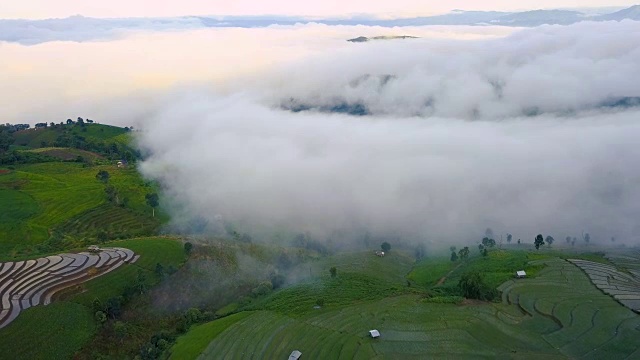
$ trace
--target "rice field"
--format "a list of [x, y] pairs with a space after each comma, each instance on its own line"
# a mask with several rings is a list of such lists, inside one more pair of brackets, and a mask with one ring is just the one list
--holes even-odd
[[[156, 211], [156, 218], [151, 217], [152, 209], [147, 205], [144, 197], [146, 193], [153, 192], [134, 169], [118, 169], [114, 166], [106, 166], [85, 167], [76, 163], [42, 163], [16, 166], [14, 170], [0, 175], [0, 251], [4, 254], [42, 243], [47, 240], [54, 229], [61, 231], [65, 236], [80, 237], [93, 237], [100, 230], [132, 236], [149, 234], [157, 228], [163, 218], [160, 211]], [[99, 170], [107, 170], [111, 175], [109, 183], [115, 187], [122, 198], [127, 198], [128, 202], [126, 207], [119, 207], [109, 203], [105, 194], [105, 185], [94, 178]]]
[[620, 254], [609, 256], [610, 261], [617, 266], [576, 259], [568, 260], [582, 269], [589, 277], [594, 285], [605, 293], [609, 295], [622, 304], [637, 313], [640, 313], [640, 255], [634, 252], [630, 252], [624, 255]]
[[[556, 258], [535, 261], [529, 265], [540, 269], [534, 278], [509, 280], [501, 285], [502, 300], [495, 303], [467, 301], [460, 305], [427, 303], [418, 295], [405, 294], [361, 301], [347, 305], [341, 303], [316, 309], [306, 300], [310, 296], [302, 291], [296, 297], [290, 292], [287, 301], [293, 312], [286, 309], [285, 303], [249, 313], [237, 321], [223, 326], [224, 318], [202, 326], [217, 327], [217, 331], [211, 334], [209, 344], [200, 352], [199, 359], [246, 359], [285, 358], [294, 350], [300, 350], [305, 358], [347, 359], [404, 358], [442, 358], [469, 359], [486, 358], [562, 359], [571, 358], [598, 359], [622, 359], [640, 356], [637, 345], [640, 341], [640, 317], [598, 290], [581, 270], [570, 262]], [[199, 333], [197, 342], [203, 347], [203, 333], [195, 328], [178, 342], [188, 343], [192, 334]], [[172, 351], [172, 359], [193, 358], [185, 356], [177, 345]], [[371, 339], [368, 333], [371, 328], [380, 330], [381, 338]], [[297, 309], [303, 304], [308, 307], [308, 312]], [[344, 283], [345, 292], [350, 285]]]
[[77, 253], [68, 253], [24, 261], [0, 263], [0, 329], [8, 325], [18, 317], [22, 311], [34, 306], [50, 304], [55, 293], [74, 285], [79, 284], [108, 273], [116, 269], [125, 263], [133, 263], [140, 257], [127, 248], [105, 248], [94, 254], [85, 252]]
[[[0, 330], [0, 359], [68, 359], [94, 336], [96, 327], [91, 306], [93, 299], [98, 298], [103, 302], [112, 297], [121, 295], [124, 288], [133, 284], [139, 272], [143, 271], [147, 276], [148, 285], [153, 285], [160, 280], [152, 273], [157, 263], [178, 268], [186, 259], [181, 242], [168, 238], [142, 238], [112, 242], [108, 245], [114, 249], [128, 249], [120, 260], [107, 259], [103, 256], [93, 265], [89, 265], [89, 260], [80, 266], [80, 271], [67, 266], [70, 275], [72, 270], [77, 274], [93, 274], [83, 282], [72, 281], [72, 287], [64, 289], [62, 300], [57, 294], [50, 297], [51, 303], [46, 306], [32, 306], [22, 310], [15, 320]], [[44, 268], [37, 271], [38, 260], [33, 258], [34, 263], [31, 268], [32, 277], [21, 282], [23, 285], [39, 287], [36, 283], [47, 285], [35, 278], [48, 276]], [[49, 273], [56, 271], [63, 271], [66, 255], [62, 255], [59, 263], [49, 266]], [[95, 273], [90, 269], [104, 261], [106, 268], [101, 272]], [[0, 269], [3, 284], [9, 267], [4, 263]], [[40, 261], [41, 266], [46, 268], [47, 264]], [[58, 265], [61, 269], [51, 269]], [[50, 260], [56, 261], [55, 255]], [[136, 262], [132, 261], [139, 255]]]

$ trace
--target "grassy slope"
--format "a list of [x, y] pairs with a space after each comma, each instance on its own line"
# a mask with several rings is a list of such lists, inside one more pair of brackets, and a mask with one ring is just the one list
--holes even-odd
[[94, 333], [95, 326], [91, 312], [81, 305], [68, 302], [58, 302], [45, 307], [41, 306], [31, 308], [24, 312], [9, 326], [0, 330], [0, 359], [61, 359], [70, 358], [72, 354], [91, 338]]
[[[412, 289], [407, 287], [405, 275], [411, 269], [412, 259], [402, 253], [394, 252], [383, 258], [375, 256], [372, 252], [364, 252], [340, 254], [330, 258], [322, 259], [311, 266], [311, 273], [321, 276], [310, 279], [301, 279], [301, 283], [271, 294], [251, 304], [249, 309], [263, 309], [286, 313], [291, 316], [300, 316], [309, 312], [313, 311], [313, 306], [319, 298], [324, 300], [325, 307], [336, 307], [348, 305], [366, 300], [378, 299], [401, 294], [411, 293]], [[336, 267], [338, 276], [331, 278], [329, 270], [332, 265]], [[303, 275], [308, 265], [304, 265], [292, 272]]]
[[[79, 235], [78, 231], [92, 237], [97, 230], [115, 226], [119, 229], [130, 229], [135, 235], [138, 230], [149, 231], [158, 227], [158, 220], [151, 218], [151, 208], [147, 206], [144, 197], [146, 193], [154, 190], [147, 186], [135, 169], [120, 169], [111, 165], [87, 167], [74, 163], [43, 163], [16, 166], [14, 171], [0, 176], [0, 189], [5, 196], [0, 197], [0, 207], [0, 219], [7, 219], [0, 226], [0, 251], [5, 254], [18, 245], [31, 245], [40, 243], [48, 239], [50, 228], [61, 227], [73, 235]], [[98, 170], [106, 170], [111, 174], [110, 184], [116, 187], [121, 196], [129, 199], [128, 209], [116, 208], [107, 202], [103, 184], [94, 178]], [[94, 218], [88, 226], [81, 221], [85, 215]], [[96, 209], [104, 214], [95, 216]], [[18, 207], [10, 206], [16, 203], [22, 204]], [[105, 207], [110, 207], [111, 211], [106, 211]]]
[[213, 339], [232, 325], [252, 314], [251, 312], [243, 312], [228, 316], [224, 318], [194, 327], [188, 334], [177, 339], [176, 344], [172, 347], [170, 359], [193, 359], [203, 352], [212, 339]]
[[88, 140], [98, 140], [102, 141], [109, 140], [114, 140], [118, 143], [122, 135], [127, 133], [124, 129], [119, 127], [99, 124], [85, 124], [86, 131], [82, 131], [82, 127], [75, 125], [65, 125], [61, 126], [57, 125], [53, 128], [49, 127], [45, 129], [31, 129], [14, 133], [15, 143], [13, 145], [31, 148], [40, 148], [42, 143], [53, 144], [57, 137], [63, 133], [63, 130], [69, 130], [73, 133], [84, 137]]
[[105, 157], [98, 154], [92, 152], [79, 149], [71, 148], [66, 148], [46, 147], [37, 149], [27, 150], [27, 151], [36, 153], [40, 153], [46, 155], [66, 161], [71, 160], [76, 160], [78, 156], [82, 156], [86, 160], [93, 161], [97, 159], [101, 159]]
[[[254, 312], [219, 332], [224, 323], [218, 321], [211, 323], [216, 332], [203, 354], [203, 358], [284, 358], [296, 348], [309, 358], [483, 358], [558, 358], [575, 357], [594, 358], [624, 358], [634, 353], [640, 334], [636, 328], [640, 325], [640, 318], [597, 290], [579, 269], [552, 254], [541, 255], [524, 252], [497, 252], [490, 265], [483, 258], [473, 259], [467, 270], [486, 269], [488, 282], [506, 275], [506, 267], [520, 266], [523, 259], [547, 258], [533, 261], [525, 266], [538, 272], [535, 278], [507, 282], [503, 285], [504, 299], [503, 303], [479, 303], [471, 305], [431, 304], [414, 295], [395, 296], [369, 300], [353, 299], [349, 302], [330, 298], [335, 294], [329, 282], [341, 282], [342, 293], [360, 297], [362, 293], [350, 290], [358, 287], [359, 277], [338, 273], [342, 279], [325, 279], [323, 288], [307, 288], [308, 284], [296, 285], [258, 301], [264, 310]], [[429, 284], [443, 276], [449, 268], [437, 259], [421, 263], [413, 273], [416, 283], [424, 281]], [[192, 358], [193, 352], [205, 342], [203, 330], [196, 328], [182, 339], [182, 344], [194, 340], [194, 347], [177, 347], [172, 350], [173, 358]], [[325, 307], [313, 311], [308, 298], [328, 295]], [[392, 264], [380, 264], [378, 273], [386, 273], [382, 277], [394, 276]], [[366, 332], [372, 328], [380, 329], [383, 338], [376, 340], [369, 339]], [[351, 254], [354, 264], [370, 261]], [[371, 276], [372, 267], [364, 267], [361, 276]], [[425, 269], [431, 261], [436, 269], [429, 275]], [[388, 279], [380, 279], [381, 283], [387, 283]]]
[[108, 246], [128, 248], [141, 255], [138, 261], [130, 266], [124, 266], [123, 268], [83, 284], [78, 289], [80, 293], [67, 299], [85, 305], [90, 306], [93, 299], [97, 297], [104, 301], [111, 297], [120, 295], [127, 284], [131, 284], [135, 280], [139, 270], [143, 270], [146, 274], [147, 278], [154, 284], [157, 280], [153, 273], [158, 262], [166, 268], [170, 266], [177, 268], [186, 260], [182, 244], [178, 241], [168, 238], [145, 238], [141, 239], [137, 239], [117, 241], [109, 243]]
[[167, 238], [142, 238], [113, 242], [106, 245], [129, 248], [141, 256], [135, 264], [125, 265], [110, 273], [92, 280], [73, 289], [76, 294], [66, 293], [63, 301], [55, 302], [49, 306], [37, 306], [22, 312], [16, 321], [0, 331], [0, 359], [32, 358], [39, 359], [51, 358], [60, 359], [69, 358], [90, 339], [94, 333], [95, 325], [90, 303], [97, 297], [104, 301], [109, 298], [120, 295], [124, 287], [134, 282], [140, 268], [144, 271], [150, 284], [155, 284], [158, 280], [152, 272], [158, 262], [166, 267], [171, 266], [178, 267], [186, 260], [182, 245], [179, 241]]
[[[24, 221], [37, 214], [40, 210], [38, 202], [26, 193], [10, 188], [4, 188], [0, 187], [0, 239], [7, 239], [10, 241], [0, 243], [0, 253], [13, 246], [19, 239], [24, 239], [21, 241], [30, 241], [34, 230]], [[8, 178], [8, 175], [0, 175], [0, 182], [3, 176]]]

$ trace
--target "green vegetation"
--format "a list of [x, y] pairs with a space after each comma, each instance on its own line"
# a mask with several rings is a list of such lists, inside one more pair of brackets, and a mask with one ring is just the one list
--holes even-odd
[[[168, 216], [162, 210], [163, 198], [157, 187], [144, 181], [133, 164], [138, 156], [130, 144], [129, 130], [90, 123], [80, 119], [64, 125], [39, 126], [38, 130], [20, 130], [10, 133], [0, 125], [0, 206], [0, 259], [13, 260], [84, 249], [90, 244], [128, 248], [140, 256], [137, 262], [56, 294], [53, 305], [30, 308], [0, 332], [0, 358], [150, 359], [227, 358], [283, 358], [296, 348], [307, 358], [331, 359], [414, 358], [637, 358], [640, 318], [597, 290], [581, 270], [563, 259], [578, 258], [610, 264], [603, 253], [551, 248], [554, 238], [538, 236], [534, 244], [497, 246], [492, 229], [487, 229], [477, 252], [469, 249], [477, 245], [450, 247], [450, 256], [432, 257], [424, 245], [410, 246], [399, 241], [382, 242], [380, 251], [359, 251], [334, 254], [335, 248], [304, 233], [295, 236], [291, 247], [262, 244], [225, 223], [230, 239], [191, 238], [184, 243], [169, 237], [142, 237], [156, 235]], [[622, 274], [631, 275], [635, 265], [624, 256]], [[367, 332], [375, 327], [383, 336], [372, 340]], [[514, 279], [515, 270], [526, 270], [527, 279]]]
[[13, 322], [6, 328], [0, 330], [0, 359], [70, 359], [76, 351], [94, 335], [95, 329], [91, 313], [83, 306], [72, 302], [56, 302], [46, 307], [40, 306], [27, 309]]
[[[48, 306], [37, 306], [26, 310], [12, 323], [0, 330], [0, 349], [14, 349], [15, 352], [0, 351], [0, 359], [5, 354], [14, 358], [71, 358], [73, 354], [88, 343], [97, 331], [101, 334], [112, 330], [113, 322], [109, 322], [101, 329], [96, 322], [93, 306], [95, 298], [105, 305], [112, 298], [117, 297], [124, 293], [126, 288], [135, 285], [141, 272], [146, 275], [144, 277], [147, 288], [156, 284], [162, 279], [154, 274], [155, 265], [159, 263], [169, 267], [178, 268], [185, 262], [186, 258], [180, 242], [169, 238], [143, 238], [112, 242], [106, 246], [129, 248], [141, 257], [136, 263], [124, 265], [114, 271], [69, 289], [57, 296], [55, 302]], [[147, 340], [151, 335], [147, 332], [142, 332], [138, 344]], [[162, 319], [156, 319], [157, 326], [167, 325]], [[118, 341], [106, 344], [112, 347], [119, 346]], [[42, 346], [33, 346], [27, 344], [42, 344]], [[151, 326], [147, 326], [152, 331], [157, 330]], [[133, 302], [142, 300], [135, 298]]]
[[[146, 204], [145, 195], [152, 188], [145, 183], [134, 169], [119, 169], [111, 165], [88, 167], [75, 163], [50, 162], [35, 164], [16, 165], [14, 170], [0, 174], [0, 206], [0, 219], [0, 235], [3, 240], [0, 244], [1, 253], [13, 256], [44, 253], [67, 248], [80, 247], [96, 241], [99, 232], [105, 232], [109, 239], [153, 234], [167, 215], [152, 218], [150, 207]], [[107, 171], [110, 175], [108, 182], [116, 191], [119, 202], [110, 202], [105, 192], [105, 185], [94, 178], [99, 171]], [[19, 204], [19, 206], [7, 206], [10, 204]]]
[[197, 326], [192, 329], [185, 335], [177, 339], [176, 343], [171, 349], [171, 354], [170, 359], [195, 359], [198, 355], [204, 351], [207, 346], [213, 339], [232, 325], [252, 314], [251, 312], [241, 312], [243, 313], [234, 314], [221, 319]]
[[[210, 343], [201, 353], [204, 358], [284, 358], [296, 348], [309, 358], [377, 358], [424, 357], [487, 358], [626, 358], [636, 351], [637, 330], [640, 320], [635, 314], [599, 292], [579, 269], [563, 260], [552, 258], [534, 262], [530, 266], [540, 269], [535, 278], [508, 281], [501, 287], [502, 303], [464, 303], [458, 297], [436, 297], [424, 299], [415, 295], [392, 296], [336, 306], [300, 313], [296, 302], [306, 297], [291, 298], [289, 303], [281, 302], [271, 311], [258, 311], [241, 313], [244, 317], [220, 331], [224, 324], [218, 320], [209, 324], [215, 331]], [[206, 341], [204, 327], [192, 329], [182, 340], [191, 339], [198, 345], [189, 349], [188, 353], [182, 348], [172, 353], [175, 358], [187, 353], [191, 359]], [[367, 331], [373, 328], [380, 330], [381, 339], [370, 339]], [[515, 260], [503, 255], [499, 259]]]
[[168, 238], [143, 238], [111, 242], [106, 246], [127, 248], [140, 255], [139, 260], [131, 266], [127, 266], [78, 286], [73, 292], [78, 294], [66, 295], [67, 300], [77, 302], [89, 307], [96, 297], [105, 303], [109, 298], [122, 294], [126, 286], [133, 284], [140, 270], [145, 271], [149, 287], [154, 285], [161, 279], [155, 273], [156, 264], [161, 264], [165, 267], [179, 268], [186, 260], [180, 241]]

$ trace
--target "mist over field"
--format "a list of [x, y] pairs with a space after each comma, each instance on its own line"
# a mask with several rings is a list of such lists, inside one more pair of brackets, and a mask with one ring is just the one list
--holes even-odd
[[640, 87], [634, 74], [640, 74], [640, 22], [627, 21], [542, 27], [524, 30], [503, 38], [484, 40], [420, 39], [359, 44], [314, 54], [292, 63], [228, 80], [224, 88], [187, 88], [175, 92], [148, 112], [138, 142], [151, 155], [140, 165], [144, 175], [161, 182], [173, 208], [175, 221], [182, 226], [195, 218], [202, 226], [220, 230], [220, 224], [228, 221], [251, 233], [252, 229], [288, 229], [324, 237], [370, 233], [435, 242], [479, 237], [487, 226], [528, 242], [539, 232], [561, 239], [588, 231], [594, 241], [605, 242], [613, 236], [621, 242], [637, 242], [640, 230], [637, 220], [640, 210], [640, 148], [636, 145], [640, 130]]

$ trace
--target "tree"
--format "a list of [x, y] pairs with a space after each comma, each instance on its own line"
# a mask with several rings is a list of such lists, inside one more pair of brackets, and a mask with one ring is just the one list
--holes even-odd
[[183, 315], [183, 317], [185, 321], [187, 326], [200, 322], [203, 318], [203, 315], [199, 308], [189, 308]]
[[589, 245], [590, 240], [590, 236], [589, 233], [585, 233], [583, 236], [583, 238], [587, 245], [588, 243]]
[[80, 117], [78, 117], [77, 120], [77, 124], [81, 126], [84, 126], [84, 119]]
[[487, 255], [488, 257], [488, 250], [485, 248], [482, 252], [482, 256], [486, 257]]
[[108, 236], [106, 232], [107, 231], [101, 230], [97, 233], [97, 240], [101, 243], [103, 243], [107, 241], [108, 240]]
[[611, 237], [611, 241], [612, 243], [615, 242], [616, 238], [615, 240], [615, 237]]
[[105, 306], [106, 314], [110, 316], [113, 320], [121, 314], [122, 298], [123, 297], [114, 297], [109, 299], [108, 299]]
[[512, 239], [512, 234], [507, 234], [507, 242], [510, 243], [511, 243]]
[[487, 237], [486, 237], [482, 239], [482, 246], [483, 244], [485, 248], [492, 247], [494, 247], [496, 243], [494, 239]]
[[464, 273], [459, 281], [458, 286], [462, 293], [465, 298], [483, 300], [491, 301], [495, 298], [497, 294], [497, 290], [491, 288], [485, 284], [484, 280], [480, 273], [476, 272]]
[[568, 245], [571, 241], [571, 237], [569, 236], [568, 235], [565, 239], [565, 240]]
[[134, 287], [139, 294], [144, 294], [148, 289], [148, 285], [146, 279], [146, 275], [142, 269], [139, 269], [136, 278], [134, 285]]
[[120, 341], [122, 342], [124, 338], [128, 335], [128, 328], [124, 322], [120, 321], [116, 321], [113, 326], [113, 328], [114, 332]]
[[108, 181], [110, 177], [110, 175], [107, 171], [103, 170], [101, 170], [97, 173], [96, 178], [96, 179], [106, 184]]
[[100, 299], [96, 297], [92, 302], [92, 308], [94, 312], [100, 311], [104, 311], [105, 309]]
[[450, 260], [453, 262], [457, 261], [458, 259], [458, 257], [455, 251], [452, 251], [451, 254]]
[[270, 278], [270, 279], [273, 289], [277, 289], [283, 286], [286, 281], [286, 279], [284, 275], [273, 272]]
[[329, 271], [330, 271], [330, 274], [332, 278], [335, 278], [337, 275], [337, 269], [334, 265], [333, 267], [331, 267]]
[[13, 136], [9, 133], [9, 129], [5, 126], [4, 125], [0, 125], [0, 154], [9, 150], [9, 147], [13, 144], [15, 140]]
[[458, 255], [458, 257], [462, 260], [468, 258], [470, 251], [468, 247], [464, 247], [464, 248], [459, 250]]
[[67, 119], [66, 123], [69, 125], [70, 124], [74, 124], [74, 121], [70, 119]]
[[450, 250], [451, 252], [455, 252], [456, 250], [456, 246], [450, 246]]
[[153, 217], [155, 217], [155, 209], [159, 204], [159, 198], [157, 193], [149, 193], [145, 195], [145, 198], [148, 205], [152, 207], [153, 211]]
[[535, 248], [538, 250], [540, 246], [544, 245], [544, 239], [542, 235], [540, 234], [538, 234], [535, 239], [534, 242]]
[[162, 278], [163, 277], [165, 273], [164, 268], [160, 263], [157, 263], [155, 268], [155, 272], [157, 276]]
[[545, 242], [550, 246], [552, 245], [554, 241], [555, 241], [553, 237], [549, 235], [549, 236], [546, 237]]
[[383, 242], [381, 245], [381, 247], [382, 251], [387, 252], [389, 252], [391, 248], [391, 245], [387, 242]]
[[485, 231], [485, 237], [490, 238], [494, 237], [493, 236], [493, 230], [491, 228], [487, 228]]
[[316, 305], [320, 307], [322, 307], [324, 304], [324, 298], [318, 298], [316, 301]]
[[106, 323], [107, 318], [106, 314], [102, 311], [96, 311], [94, 315], [95, 320], [100, 324], [103, 324], [105, 321]]
[[186, 242], [184, 245], [184, 250], [187, 255], [189, 255], [191, 253], [193, 246], [193, 244], [189, 242]]
[[482, 244], [479, 244], [478, 247], [480, 252], [482, 253], [482, 252], [485, 248], [486, 247]]

